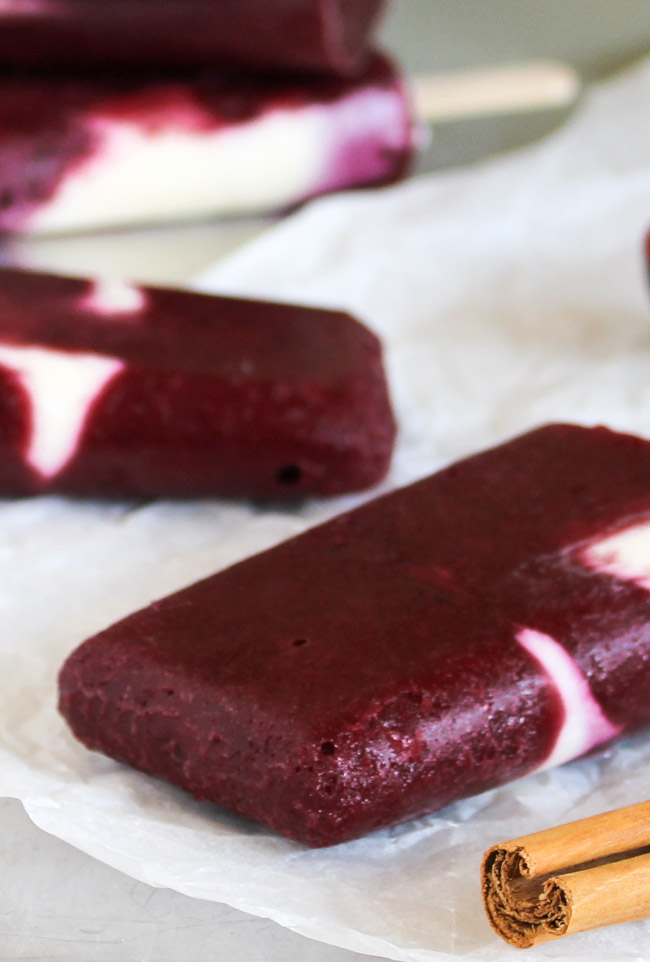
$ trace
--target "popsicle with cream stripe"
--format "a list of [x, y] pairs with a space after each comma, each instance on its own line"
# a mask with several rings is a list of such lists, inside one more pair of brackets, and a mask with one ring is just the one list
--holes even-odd
[[300, 498], [308, 494], [331, 494], [372, 485], [382, 477], [389, 464], [395, 428], [377, 339], [357, 321], [344, 313], [202, 295], [187, 291], [140, 287], [122, 281], [74, 279], [8, 269], [0, 270], [0, 495], [57, 492], [99, 497], [220, 495]]
[[0, 230], [51, 233], [279, 211], [326, 192], [351, 187], [392, 182], [407, 173], [414, 147], [414, 133], [402, 77], [387, 59], [376, 55], [361, 76], [350, 80], [327, 77], [263, 79], [214, 71], [113, 75], [6, 75], [0, 79]]
[[312, 846], [334, 844], [435, 811], [450, 802], [567, 761], [617, 737], [650, 724], [650, 598], [648, 536], [650, 529], [650, 442], [604, 429], [552, 424], [467, 459], [413, 485], [384, 496], [148, 607], [86, 641], [69, 657], [60, 674], [60, 708], [81, 742]]

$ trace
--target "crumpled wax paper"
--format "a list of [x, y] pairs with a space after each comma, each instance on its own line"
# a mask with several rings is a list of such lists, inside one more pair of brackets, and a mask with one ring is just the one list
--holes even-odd
[[[0, 793], [20, 798], [35, 824], [138, 879], [265, 916], [314, 938], [354, 950], [401, 960], [501, 960], [513, 952], [492, 934], [481, 912], [478, 872], [481, 851], [496, 841], [650, 797], [650, 735], [638, 735], [591, 757], [457, 804], [436, 815], [329, 850], [311, 851], [81, 748], [56, 714], [55, 674], [64, 657], [82, 638], [155, 598], [274, 543], [360, 500], [352, 497], [279, 510], [242, 503], [77, 504], [51, 498], [0, 504], [0, 604], [3, 628], [0, 649], [3, 695], [0, 713]], [[650, 435], [650, 310], [641, 257], [642, 234], [650, 221], [650, 62], [588, 95], [564, 129], [540, 145], [473, 169], [423, 178], [396, 188], [326, 199], [309, 206], [212, 271], [200, 281], [204, 289], [343, 307], [354, 311], [382, 336], [401, 431], [394, 466], [385, 487], [422, 476], [449, 461], [551, 419], [599, 423]], [[637, 923], [540, 946], [534, 958], [603, 961], [647, 958], [650, 923]]]

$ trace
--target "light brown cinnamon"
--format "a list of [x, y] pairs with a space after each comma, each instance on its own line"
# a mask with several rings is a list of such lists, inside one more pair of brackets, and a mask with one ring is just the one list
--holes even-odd
[[483, 898], [488, 917], [496, 932], [514, 946], [525, 948], [562, 936], [606, 925], [650, 917], [650, 802], [644, 802], [496, 845], [485, 853], [482, 868]]

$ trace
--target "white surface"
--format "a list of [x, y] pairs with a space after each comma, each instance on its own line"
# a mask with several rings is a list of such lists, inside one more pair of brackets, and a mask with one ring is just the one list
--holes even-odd
[[[275, 541], [340, 508], [342, 503], [307, 504], [299, 511], [259, 511], [245, 505], [158, 503], [135, 509], [45, 500], [4, 504], [1, 513], [5, 570], [0, 596], [4, 616], [0, 671], [13, 677], [0, 731], [0, 791], [21, 797], [36, 823], [143, 881], [218, 900], [279, 920], [287, 927], [351, 949], [417, 962], [502, 959], [508, 951], [493, 938], [480, 909], [477, 866], [482, 850], [495, 841], [650, 796], [650, 740], [642, 735], [594, 758], [538, 775], [395, 830], [330, 850], [309, 852], [90, 753], [74, 743], [54, 709], [55, 668], [77, 640], [151, 599]], [[462, 454], [554, 417], [650, 432], [649, 311], [639, 245], [650, 208], [650, 148], [645, 123], [650, 83], [649, 66], [592, 97], [571, 127], [544, 146], [471, 172], [452, 174], [388, 191], [321, 201], [275, 229], [212, 273], [211, 287], [224, 291], [293, 298], [348, 307], [366, 319], [384, 339], [402, 433], [390, 482], [410, 480]], [[538, 948], [537, 959], [585, 958], [596, 962], [645, 957], [650, 925], [640, 923]], [[39, 584], [39, 607], [32, 605], [33, 584]]]

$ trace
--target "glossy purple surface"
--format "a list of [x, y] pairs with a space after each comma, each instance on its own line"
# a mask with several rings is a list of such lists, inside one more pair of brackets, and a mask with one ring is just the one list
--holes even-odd
[[54, 492], [113, 497], [158, 495], [176, 497], [217, 495], [297, 498], [310, 494], [333, 494], [377, 483], [388, 468], [395, 430], [377, 338], [351, 316], [338, 312], [202, 295], [180, 290], [143, 288], [144, 308], [136, 312], [94, 313], [87, 304], [93, 293], [92, 282], [7, 269], [0, 271], [0, 345], [51, 348], [72, 357], [85, 351], [118, 359], [124, 364], [92, 403], [84, 423], [77, 450], [65, 468], [49, 480], [38, 476], [25, 458], [30, 436], [30, 396], [0, 359], [0, 494]]
[[[313, 146], [324, 165], [320, 180], [306, 194], [297, 186], [294, 204], [325, 190], [393, 182], [407, 174], [414, 150], [410, 111], [399, 72], [386, 58], [375, 55], [359, 78], [348, 80], [326, 77], [286, 78], [239, 76], [214, 70], [138, 74], [126, 70], [122, 75], [57, 73], [41, 77], [32, 73], [0, 74], [0, 231], [18, 231], [29, 227], [29, 217], [52, 198], [68, 176], [74, 176], [103, 152], [102, 131], [109, 124], [129, 124], [152, 137], [163, 131], [211, 133], [251, 123], [278, 109], [299, 111], [312, 105], [333, 113], [357, 95], [374, 96], [373, 112], [379, 112], [383, 122], [379, 123], [366, 102], [360, 103], [360, 113], [330, 131], [332, 140]], [[161, 219], [165, 217], [165, 193], [174, 190], [174, 177], [181, 183], [188, 173], [184, 167], [165, 174], [172, 182], [161, 184]], [[264, 156], [252, 157], [244, 177], [263, 179], [266, 175]], [[130, 184], [124, 183], [124, 191], [127, 198]]]
[[650, 592], [589, 570], [577, 558], [584, 543], [650, 516], [650, 443], [606, 430], [553, 424], [459, 463], [427, 479], [383, 497], [148, 607], [85, 642], [69, 657], [60, 674], [60, 708], [77, 737], [86, 744], [312, 846], [332, 844], [436, 810], [450, 802], [524, 775], [546, 762], [564, 721], [564, 710], [553, 680], [515, 639], [522, 626], [548, 633], [571, 654], [610, 721], [630, 731], [650, 721]]
[[0, 62], [32, 67], [57, 65], [98, 64], [166, 65], [233, 64], [260, 70], [326, 71], [348, 76], [363, 68], [372, 35], [385, 5], [384, 0], [12, 0], [10, 7], [0, 12]]

